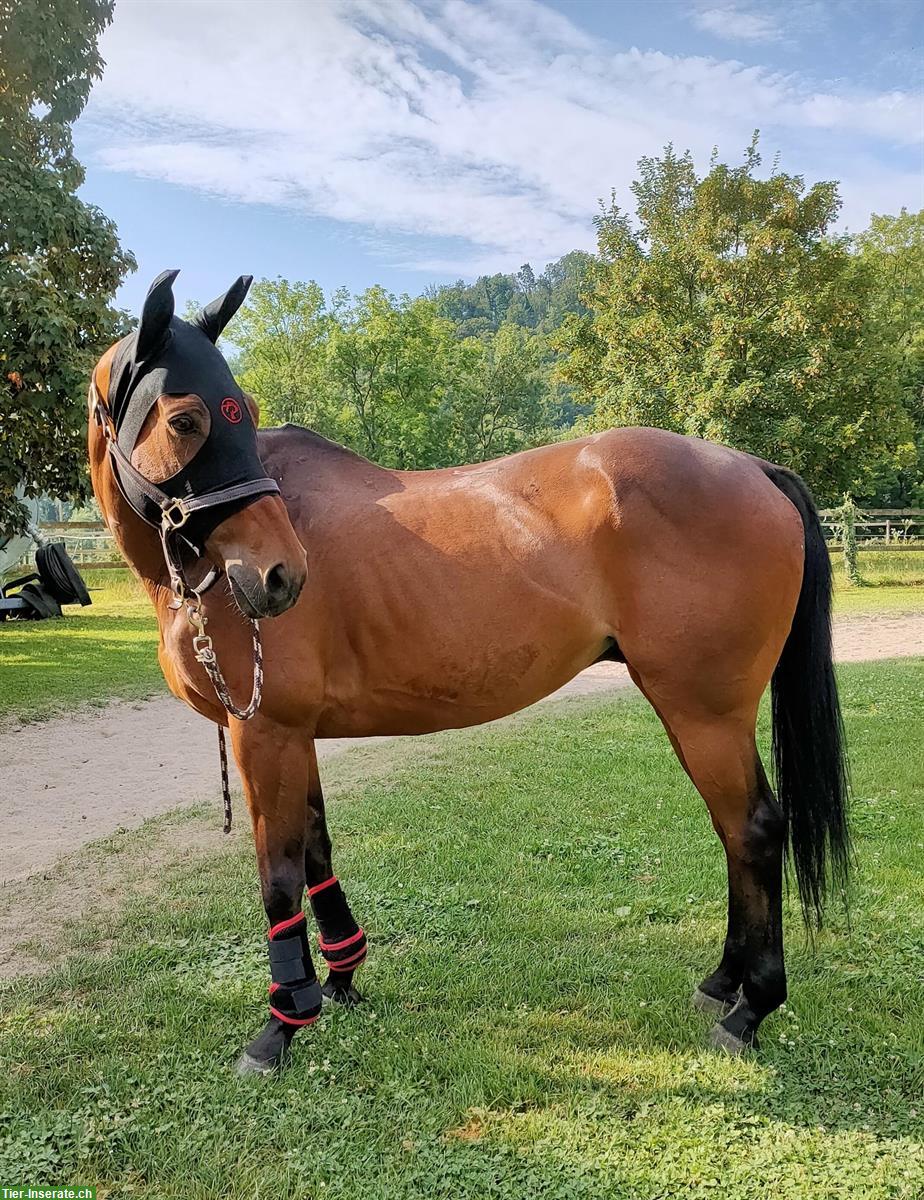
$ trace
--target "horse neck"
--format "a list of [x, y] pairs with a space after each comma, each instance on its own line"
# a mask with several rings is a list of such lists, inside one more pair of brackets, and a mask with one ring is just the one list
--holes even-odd
[[125, 559], [134, 570], [154, 600], [170, 593], [169, 577], [159, 536], [156, 531], [138, 516], [122, 494], [115, 477], [103, 433], [91, 416], [89, 424], [88, 445], [93, 490], [106, 525]]

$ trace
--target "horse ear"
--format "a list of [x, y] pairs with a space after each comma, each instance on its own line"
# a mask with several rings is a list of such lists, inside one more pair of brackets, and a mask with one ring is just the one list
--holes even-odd
[[175, 311], [175, 303], [171, 285], [180, 271], [168, 270], [161, 273], [153, 282], [147, 294], [142, 311], [137, 338], [136, 356], [138, 360], [145, 360], [161, 347]]
[[206, 306], [193, 318], [192, 323], [205, 333], [213, 343], [217, 343], [219, 337], [231, 319], [239, 309], [245, 298], [253, 281], [253, 275], [240, 276], [226, 293]]

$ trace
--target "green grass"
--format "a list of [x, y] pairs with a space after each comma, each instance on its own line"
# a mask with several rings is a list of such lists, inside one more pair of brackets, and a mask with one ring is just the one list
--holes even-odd
[[[883, 546], [861, 552], [858, 557], [861, 574], [867, 584], [874, 587], [894, 588], [905, 587], [924, 587], [924, 550], [906, 552], [892, 551]], [[842, 553], [832, 555], [836, 583], [846, 586]]]
[[91, 593], [92, 605], [84, 609], [68, 606], [64, 620], [0, 624], [0, 721], [35, 720], [90, 704], [104, 703], [115, 697], [139, 699], [165, 687], [157, 661], [158, 632], [153, 610], [142, 588], [127, 570], [85, 571], [84, 578]]
[[924, 552], [901, 553], [883, 549], [859, 554], [859, 566], [864, 583], [861, 587], [851, 586], [845, 578], [842, 554], [832, 554], [834, 577], [834, 612], [839, 615], [846, 615], [885, 612], [891, 613], [924, 611]]
[[924, 613], [924, 552], [914, 553], [890, 552], [885, 549], [859, 555], [859, 565], [863, 580], [863, 586], [851, 586], [844, 575], [843, 556], [839, 554], [832, 555], [834, 587], [834, 614], [840, 616], [873, 614]]
[[884, 614], [892, 615], [919, 613], [924, 612], [924, 587], [908, 586], [899, 587], [875, 586], [850, 587], [838, 588], [834, 591], [833, 610], [835, 617], [843, 617]]
[[147, 899], [67, 930], [77, 955], [47, 977], [8, 985], [0, 998], [0, 1180], [97, 1184], [109, 1197], [376, 1200], [726, 1197], [730, 1200], [911, 1200], [924, 1194], [924, 874], [924, 779], [911, 748], [924, 743], [924, 661], [845, 667], [842, 678], [855, 781], [854, 821], [860, 865], [850, 932], [840, 911], [812, 950], [788, 906], [789, 1004], [765, 1023], [761, 1055], [732, 1061], [704, 1049], [708, 1022], [689, 1007], [692, 986], [716, 963], [723, 934], [725, 880], [719, 845], [652, 712], [640, 701], [578, 702], [539, 711], [511, 725], [437, 737], [426, 758], [411, 758], [388, 778], [344, 788], [330, 811], [338, 871], [372, 942], [362, 981], [369, 1002], [354, 1012], [334, 1011], [297, 1040], [289, 1072], [271, 1081], [237, 1080], [230, 1063], [263, 1019], [267, 968], [252, 850], [243, 840], [215, 857], [169, 868]]

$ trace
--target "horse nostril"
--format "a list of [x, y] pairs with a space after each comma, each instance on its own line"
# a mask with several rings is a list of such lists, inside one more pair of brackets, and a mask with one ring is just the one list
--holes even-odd
[[289, 590], [290, 584], [289, 575], [283, 563], [279, 563], [268, 569], [265, 575], [265, 587], [268, 595], [278, 595]]

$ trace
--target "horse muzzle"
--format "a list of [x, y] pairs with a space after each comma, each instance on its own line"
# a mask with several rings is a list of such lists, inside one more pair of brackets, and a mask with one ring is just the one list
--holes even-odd
[[263, 571], [240, 563], [226, 565], [226, 572], [234, 600], [244, 614], [253, 619], [269, 618], [278, 616], [293, 606], [300, 595], [307, 573], [303, 567], [295, 568], [280, 561]]

